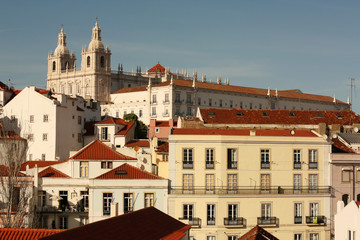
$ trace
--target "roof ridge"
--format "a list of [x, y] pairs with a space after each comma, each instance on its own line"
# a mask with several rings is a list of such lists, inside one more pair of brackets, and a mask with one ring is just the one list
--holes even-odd
[[152, 177], [154, 177], [158, 179], [166, 179], [157, 175], [141, 169], [133, 166], [127, 163], [125, 163], [100, 175], [93, 179], [103, 179], [101, 178], [106, 176], [106, 175], [116, 171], [121, 170], [121, 168], [127, 167], [131, 168], [136, 171], [138, 171], [148, 175]]
[[[43, 170], [42, 171], [38, 173], [38, 176], [43, 173], [47, 171], [52, 170], [57, 173], [61, 175], [62, 175], [67, 178], [71, 178], [70, 176], [57, 169], [56, 169], [51, 166], [49, 166]], [[44, 177], [43, 175], [42, 177]]]

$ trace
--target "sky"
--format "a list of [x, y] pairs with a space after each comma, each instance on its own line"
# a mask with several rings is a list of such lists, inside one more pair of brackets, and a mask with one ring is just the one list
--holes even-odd
[[350, 95], [350, 79], [354, 77], [353, 99], [353, 110], [360, 114], [360, 0], [281, 0], [191, 1], [185, 0], [179, 1], [159, 0], [145, 1], [138, 0], [126, 1], [51, 1], [15, 1], [0, 1], [0, 81], [7, 83], [9, 79], [17, 90], [29, 85], [46, 88], [47, 60], [48, 53], [56, 48], [58, 35], [62, 25], [67, 36], [67, 46], [77, 57], [77, 66], [80, 66], [81, 52], [82, 46], [88, 45], [91, 39], [91, 32], [97, 18], [102, 31], [102, 38], [104, 45], [108, 45], [112, 53], [112, 69], [116, 70], [118, 64], [123, 64], [125, 72], [135, 70], [140, 65], [143, 71], [150, 68], [159, 62], [173, 72], [185, 70], [191, 74], [197, 72], [199, 76], [206, 74], [207, 80], [216, 81], [217, 77], [230, 78], [230, 84], [249, 87], [279, 89], [299, 89], [305, 93], [333, 96], [345, 102]]

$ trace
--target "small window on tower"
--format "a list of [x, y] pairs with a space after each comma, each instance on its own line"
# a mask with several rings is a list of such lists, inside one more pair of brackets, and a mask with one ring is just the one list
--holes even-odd
[[87, 67], [90, 67], [90, 56], [88, 56], [87, 59]]
[[101, 56], [100, 61], [100, 65], [103, 69], [105, 66], [105, 61], [104, 56]]
[[52, 70], [55, 71], [56, 69], [56, 63], [57, 62], [53, 61], [52, 66]]

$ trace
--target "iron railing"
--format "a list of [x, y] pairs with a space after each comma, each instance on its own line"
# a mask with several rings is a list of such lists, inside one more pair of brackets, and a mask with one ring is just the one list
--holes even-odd
[[324, 216], [306, 216], [306, 224], [312, 224], [325, 225], [327, 221], [327, 218]]
[[227, 226], [244, 226], [245, 224], [245, 219], [243, 217], [239, 217], [235, 218], [229, 217], [231, 218], [224, 218], [224, 225]]
[[278, 218], [274, 217], [258, 217], [257, 219], [257, 223], [259, 226], [262, 225], [278, 225], [279, 223], [279, 222]]

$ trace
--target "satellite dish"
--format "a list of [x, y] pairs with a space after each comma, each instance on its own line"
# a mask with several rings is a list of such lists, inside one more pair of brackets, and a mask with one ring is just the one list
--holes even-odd
[[290, 133], [292, 134], [290, 135], [295, 135], [295, 131], [293, 130], [292, 129]]
[[356, 127], [353, 129], [355, 133], [358, 133], [359, 130], [358, 127]]

